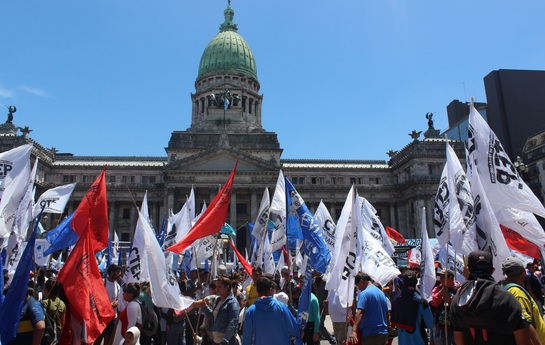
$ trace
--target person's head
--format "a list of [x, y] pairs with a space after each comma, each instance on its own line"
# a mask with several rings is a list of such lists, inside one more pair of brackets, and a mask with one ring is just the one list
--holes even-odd
[[216, 294], [224, 298], [228, 296], [231, 293], [232, 283], [228, 276], [222, 276], [214, 280], [214, 282], [216, 286]]
[[259, 296], [261, 297], [265, 297], [270, 296], [273, 294], [273, 282], [271, 279], [264, 277], [260, 278], [262, 279], [257, 280], [256, 284], [256, 288]]
[[536, 263], [532, 262], [531, 262], [526, 265], [526, 266], [529, 272], [532, 274], [537, 271], [539, 267]]
[[360, 272], [356, 274], [355, 279], [355, 284], [358, 288], [361, 291], [365, 289], [368, 285], [372, 283], [372, 279], [371, 278], [367, 273]]
[[200, 279], [199, 278], [199, 269], [196, 267], [192, 267], [190, 271], [189, 272], [189, 279], [194, 280]]
[[440, 281], [443, 286], [451, 287], [454, 286], [454, 273], [452, 270], [448, 269], [444, 269], [440, 271], [439, 270], [438, 274]]
[[240, 308], [241, 309], [245, 307], [246, 305], [246, 299], [244, 295], [245, 294], [240, 293], [236, 295], [236, 298], [239, 304]]
[[526, 273], [525, 266], [523, 261], [516, 257], [510, 256], [505, 259], [502, 264], [502, 272], [507, 278], [506, 280], [510, 282], [524, 282], [524, 277], [525, 279]]
[[407, 270], [402, 273], [401, 278], [402, 278], [404, 287], [413, 288], [413, 290], [416, 286], [418, 282], [418, 280], [416, 272], [412, 270]]
[[285, 279], [289, 279], [289, 270], [288, 266], [283, 266], [281, 269], [281, 276]]
[[140, 335], [140, 330], [136, 327], [131, 327], [126, 331], [125, 336], [124, 345], [132, 345], [137, 344], [139, 343]]
[[115, 264], [111, 264], [108, 268], [107, 271], [107, 275], [109, 280], [112, 281], [116, 280], [120, 277], [121, 273], [121, 267]]
[[486, 251], [474, 251], [469, 254], [467, 260], [467, 265], [469, 272], [469, 279], [483, 278], [487, 278], [491, 276], [494, 271], [493, 261], [491, 253]]
[[262, 278], [262, 269], [259, 267], [254, 267], [252, 271], [252, 279], [255, 283], [256, 282], [261, 278]]
[[131, 301], [139, 297], [141, 289], [141, 285], [140, 284], [136, 282], [132, 282], [125, 285], [123, 289], [123, 296], [125, 301]]
[[59, 292], [59, 283], [55, 277], [52, 277], [46, 281], [44, 285], [44, 289], [43, 291], [44, 297], [42, 298], [47, 299], [54, 299], [58, 296]]
[[217, 288], [216, 281], [212, 281], [209, 285], [209, 287], [208, 285], [210, 295], [215, 295], [217, 290]]
[[217, 272], [218, 276], [228, 275], [227, 274], [227, 269], [225, 265], [221, 264], [217, 266]]

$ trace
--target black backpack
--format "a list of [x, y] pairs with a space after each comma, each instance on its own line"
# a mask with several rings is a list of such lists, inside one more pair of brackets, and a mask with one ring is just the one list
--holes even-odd
[[143, 303], [139, 301], [138, 302], [140, 305], [142, 321], [142, 332], [148, 336], [152, 336], [156, 334], [158, 327], [158, 318], [153, 308], [150, 308]]
[[[43, 345], [55, 345], [59, 343], [56, 332], [56, 324], [54, 320], [47, 313], [44, 308], [42, 303], [41, 303], [44, 314], [45, 327], [44, 332], [41, 343]], [[25, 305], [24, 310], [26, 317], [30, 319], [28, 315], [28, 309], [31, 303], [36, 301], [32, 296]]]

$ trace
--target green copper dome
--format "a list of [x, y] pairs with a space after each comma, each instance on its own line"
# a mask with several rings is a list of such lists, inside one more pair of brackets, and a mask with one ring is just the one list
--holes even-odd
[[205, 49], [200, 62], [198, 75], [197, 79], [210, 75], [216, 74], [235, 73], [240, 74], [257, 79], [257, 70], [255, 60], [252, 52], [245, 40], [237, 32], [237, 25], [233, 23], [234, 12], [231, 8], [230, 3], [224, 12], [225, 22], [220, 25], [220, 31], [209, 43]]

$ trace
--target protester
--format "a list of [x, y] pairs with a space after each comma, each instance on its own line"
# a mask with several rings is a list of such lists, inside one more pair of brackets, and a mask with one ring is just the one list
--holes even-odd
[[99, 345], [103, 340], [105, 344], [109, 344], [117, 319], [117, 314], [118, 298], [120, 294], [121, 288], [118, 281], [121, 276], [122, 268], [115, 264], [111, 264], [107, 269], [107, 276], [105, 280], [105, 287], [112, 306], [116, 313], [116, 317], [110, 322], [96, 341]]
[[232, 282], [227, 276], [223, 276], [215, 281], [217, 295], [207, 305], [206, 300], [202, 299], [194, 302], [194, 306], [202, 307], [210, 321], [213, 320], [211, 328], [214, 344], [222, 344], [237, 345], [236, 339], [238, 326], [238, 319], [240, 308], [238, 302], [232, 293]]
[[255, 267], [252, 271], [252, 283], [246, 287], [246, 291], [247, 307], [249, 307], [257, 300], [258, 296], [257, 288], [256, 287], [256, 283], [262, 276], [262, 269], [259, 267]]
[[444, 344], [455, 345], [451, 324], [451, 315], [449, 306], [459, 286], [458, 282], [454, 280], [454, 272], [449, 269], [445, 269], [438, 272], [439, 280], [439, 284], [432, 289], [432, 299], [430, 302], [434, 316], [434, 325], [433, 336], [436, 344]]
[[489, 344], [500, 345], [515, 345], [529, 344], [529, 333], [526, 321], [523, 316], [521, 307], [517, 300], [510, 293], [505, 290], [493, 279], [492, 274], [494, 270], [492, 256], [488, 251], [474, 251], [469, 254], [467, 259], [468, 279], [458, 290], [451, 304], [452, 322], [455, 344], [460, 345], [482, 344], [486, 340]]
[[165, 331], [166, 343], [169, 345], [186, 345], [186, 315], [184, 311], [180, 310], [169, 309], [165, 316], [166, 322], [166, 333]]
[[545, 344], [545, 322], [539, 313], [538, 306], [528, 292], [522, 286], [524, 283], [526, 274], [524, 264], [519, 258], [513, 257], [507, 257], [502, 264], [502, 270], [506, 278], [504, 282], [504, 288], [512, 294], [520, 304], [522, 309], [522, 312], [528, 324], [529, 331], [532, 345], [541, 344]]
[[320, 312], [318, 299], [314, 293], [311, 293], [310, 300], [310, 304], [308, 312], [308, 318], [304, 329], [303, 336], [303, 340], [306, 345], [319, 345], [320, 339], [320, 325], [319, 327], [320, 319]]
[[253, 305], [248, 307], [243, 328], [242, 345], [291, 345], [290, 336], [301, 336], [299, 327], [294, 317], [286, 305], [272, 298], [272, 281], [267, 278], [262, 278], [256, 282], [256, 287], [259, 297]]
[[426, 300], [422, 298], [420, 294], [416, 289], [418, 281], [415, 271], [408, 270], [402, 274], [403, 286], [401, 293], [395, 298], [392, 304], [391, 325], [397, 327], [398, 331], [398, 341], [399, 345], [428, 345], [428, 337], [426, 329], [433, 330], [433, 317], [430, 306]]
[[59, 297], [61, 287], [57, 279], [52, 277], [45, 282], [43, 293], [44, 298], [42, 302], [44, 309], [45, 313], [51, 317], [55, 324], [56, 335], [56, 339], [61, 339], [62, 329], [64, 327], [66, 308], [65, 304]]
[[139, 303], [136, 299], [140, 296], [141, 284], [134, 282], [132, 283], [128, 283], [123, 289], [123, 298], [127, 304], [124, 309], [120, 310], [119, 319], [116, 329], [114, 341], [114, 344], [120, 344], [121, 339], [128, 329], [134, 326], [142, 325], [142, 321], [141, 308]]
[[334, 336], [338, 344], [344, 344], [346, 340], [347, 336], [347, 324], [351, 318], [352, 314], [349, 309], [342, 306], [337, 293], [335, 289], [329, 292], [328, 301], [328, 309], [333, 328]]
[[320, 339], [326, 340], [332, 345], [336, 344], [336, 340], [330, 333], [327, 329], [324, 324], [327, 313], [328, 315], [327, 300], [328, 292], [325, 287], [326, 282], [323, 278], [322, 274], [316, 271], [313, 271], [313, 287], [315, 294], [318, 299], [319, 310], [320, 314], [320, 324], [319, 328], [320, 332]]
[[374, 285], [371, 278], [368, 274], [360, 272], [355, 277], [355, 284], [360, 292], [358, 296], [357, 307], [352, 331], [349, 337], [349, 341], [356, 344], [358, 340], [357, 330], [360, 329], [362, 334], [362, 343], [368, 345], [383, 345], [387, 344], [388, 330], [388, 323], [387, 319], [388, 311], [388, 303], [384, 294], [381, 290]]
[[29, 287], [25, 298], [25, 302], [22, 309], [15, 339], [7, 345], [28, 345], [39, 344], [43, 338], [45, 327], [45, 321], [44, 310], [42, 304], [34, 298], [34, 289]]
[[131, 327], [126, 331], [124, 339], [120, 343], [120, 345], [139, 345], [141, 344], [139, 340], [140, 338], [140, 330], [136, 327]]
[[[194, 345], [194, 338], [198, 329], [199, 315], [199, 311], [196, 307], [187, 313], [188, 319], [186, 323], [185, 322], [186, 328], [185, 332], [186, 336], [186, 345]], [[185, 281], [185, 291], [182, 293], [186, 296], [195, 299], [197, 298], [197, 293], [201, 290], [201, 285], [199, 282], [199, 272], [197, 267], [191, 267], [190, 272], [189, 279]]]
[[540, 280], [536, 275], [539, 270], [538, 264], [534, 262], [527, 263], [527, 274], [525, 278], [524, 287], [530, 294], [536, 303], [537, 303], [539, 312], [543, 316], [544, 312], [543, 311], [543, 307], [545, 302], [545, 298], [543, 294], [543, 287]]

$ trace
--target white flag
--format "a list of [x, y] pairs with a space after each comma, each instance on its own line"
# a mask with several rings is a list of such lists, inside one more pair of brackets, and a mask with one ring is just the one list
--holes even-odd
[[271, 235], [271, 246], [273, 252], [279, 250], [286, 242], [286, 217], [287, 213], [286, 206], [286, 200], [285, 181], [283, 172], [280, 170], [272, 201], [270, 208], [270, 219], [275, 223], [274, 229]]
[[470, 108], [468, 134], [468, 144], [469, 158], [475, 166], [481, 178], [482, 184], [488, 195], [489, 200], [495, 212], [501, 209], [508, 208], [513, 208], [534, 213], [545, 218], [545, 208], [536, 196], [518, 174], [517, 171], [494, 132], [490, 128], [471, 102]]
[[188, 308], [193, 301], [186, 297], [182, 296], [174, 273], [166, 264], [163, 252], [156, 239], [152, 229], [142, 213], [140, 211], [137, 229], [142, 235], [145, 251], [147, 252], [146, 259], [142, 264], [148, 267], [143, 268], [148, 272], [148, 277], [150, 284], [152, 301], [156, 307], [163, 308], [173, 308], [179, 310]]
[[434, 220], [435, 233], [438, 240], [442, 247], [448, 242], [449, 236], [451, 242], [456, 249], [466, 255], [473, 251], [477, 250], [474, 207], [469, 182], [463, 169], [454, 151], [446, 141], [446, 154], [447, 160], [440, 181], [435, 199]]
[[432, 248], [429, 239], [427, 230], [426, 217], [426, 211], [425, 206], [422, 210], [422, 220], [421, 235], [422, 239], [421, 252], [422, 257], [420, 263], [421, 279], [420, 283], [421, 287], [420, 289], [422, 297], [429, 301], [431, 300], [432, 296], [431, 292], [436, 282], [436, 275], [434, 261], [434, 256]]
[[255, 221], [253, 230], [252, 234], [257, 241], [261, 242], [265, 233], [267, 229], [267, 225], [269, 218], [270, 200], [268, 188], [265, 188], [264, 192], [259, 209], [256, 221]]
[[0, 154], [0, 238], [8, 237], [12, 230], [17, 209], [24, 195], [25, 195], [30, 178], [30, 164], [29, 160], [32, 144], [27, 144]]
[[266, 274], [274, 274], [275, 267], [274, 266], [274, 262], [273, 255], [271, 249], [271, 245], [268, 236], [265, 236], [263, 247], [263, 273]]
[[210, 235], [202, 238], [196, 241], [197, 243], [196, 247], [197, 249], [197, 253], [196, 255], [199, 261], [199, 262], [208, 259], [213, 256], [214, 252], [214, 248], [216, 247], [216, 243], [217, 241], [214, 235]]
[[114, 229], [113, 233], [112, 250], [112, 255], [111, 262], [113, 263], [117, 263], [119, 258], [119, 238], [116, 231]]
[[322, 234], [325, 242], [330, 252], [332, 253], [334, 252], [335, 238], [336, 225], [333, 220], [323, 201], [320, 201], [318, 207], [314, 216], [319, 226], [322, 230]]
[[354, 210], [356, 195], [354, 186], [352, 186], [347, 196], [336, 227], [334, 251], [330, 263], [330, 273], [326, 285], [326, 290], [337, 290], [342, 307], [351, 307], [353, 300], [353, 294], [355, 283], [354, 278], [358, 271], [359, 267], [356, 256], [357, 237], [356, 214]]
[[46, 239], [36, 239], [35, 242], [35, 250], [34, 254], [35, 258], [35, 262], [37, 266], [46, 266], [48, 263], [50, 255], [44, 256], [44, 252], [49, 248], [50, 244]]
[[145, 220], [149, 223], [150, 223], [149, 211], [147, 197], [148, 192], [146, 190], [144, 195], [140, 210], [140, 212], [144, 217]]
[[377, 212], [375, 208], [370, 204], [368, 200], [360, 196], [362, 205], [362, 218], [363, 228], [370, 232], [371, 235], [381, 243], [388, 255], [392, 255], [395, 251], [395, 249], [386, 232], [383, 225], [379, 219], [376, 214]]
[[533, 213], [532, 213], [511, 208], [497, 210], [495, 214], [499, 223], [515, 231], [529, 241], [537, 245], [542, 251], [545, 246], [545, 233], [538, 221]]
[[[146, 230], [151, 228], [148, 220], [138, 209], [139, 216], [134, 233], [132, 246], [127, 261], [127, 267], [124, 274], [123, 281], [124, 283], [139, 282], [143, 282], [149, 280], [149, 272], [148, 245]], [[158, 243], [156, 239], [153, 240]]]
[[26, 191], [18, 205], [15, 215], [15, 219], [13, 223], [13, 231], [15, 231], [17, 235], [24, 239], [25, 239], [28, 231], [29, 224], [32, 220], [32, 211], [34, 203], [35, 194], [35, 190], [34, 183], [36, 175], [38, 164], [39, 159], [36, 159], [32, 170], [30, 174], [30, 178], [27, 183]]
[[[494, 267], [498, 268], [493, 272], [493, 276], [496, 281], [500, 281], [504, 279], [502, 270], [500, 268], [505, 259], [511, 255], [497, 219], [491, 206], [487, 195], [481, 182], [480, 176], [476, 172], [470, 158], [467, 161], [467, 175], [471, 185], [471, 190], [474, 201], [476, 221], [476, 229], [477, 241], [479, 250], [489, 251], [492, 254]], [[545, 238], [545, 233], [541, 232]]]
[[[439, 261], [442, 265], [442, 267], [447, 268], [453, 271], [455, 275], [454, 279], [462, 283], [465, 281], [464, 272], [464, 264], [463, 257], [461, 253], [455, 251], [451, 245], [448, 245], [448, 258], [447, 255], [447, 247], [443, 246], [440, 250], [438, 254]], [[447, 262], [445, 262], [445, 258], [447, 258]]]
[[32, 217], [33, 218], [37, 217], [43, 206], [44, 208], [44, 213], [49, 213], [62, 214], [66, 205], [69, 200], [74, 189], [77, 183], [72, 183], [70, 184], [64, 185], [53, 188], [46, 191], [39, 197], [34, 206]]

